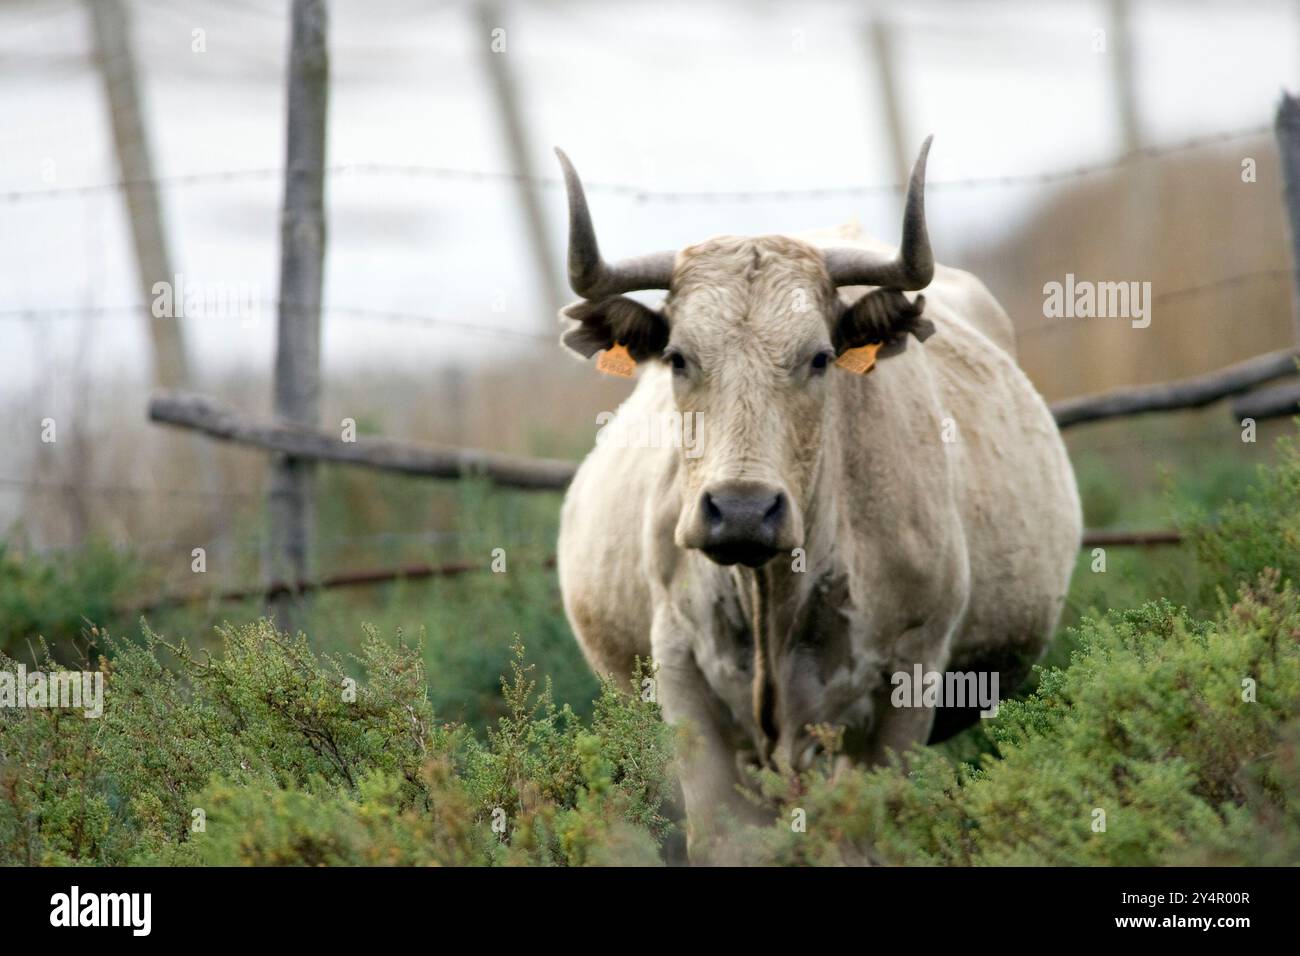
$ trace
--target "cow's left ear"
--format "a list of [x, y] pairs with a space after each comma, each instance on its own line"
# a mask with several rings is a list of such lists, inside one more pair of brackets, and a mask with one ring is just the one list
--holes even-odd
[[639, 362], [659, 356], [667, 344], [669, 336], [668, 322], [661, 313], [625, 296], [612, 296], [599, 300], [581, 300], [562, 309], [559, 316], [570, 325], [561, 337], [563, 345], [583, 358], [590, 358], [598, 352], [620, 344], [624, 346], [633, 360]]
[[909, 333], [922, 343], [936, 330], [934, 324], [923, 316], [925, 301], [919, 294], [914, 301], [910, 300], [899, 290], [882, 288], [867, 293], [842, 310], [833, 333], [833, 344], [838, 356], [850, 350], [873, 344], [881, 346], [874, 359], [884, 359], [899, 354], [905, 350]]

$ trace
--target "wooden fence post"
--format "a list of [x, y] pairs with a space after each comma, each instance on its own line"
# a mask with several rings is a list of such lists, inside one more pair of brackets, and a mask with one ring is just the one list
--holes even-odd
[[1277, 109], [1275, 129], [1284, 184], [1284, 194], [1291, 247], [1292, 285], [1292, 313], [1297, 342], [1300, 342], [1300, 100], [1284, 92]]
[[[325, 237], [324, 201], [325, 147], [329, 72], [327, 47], [328, 15], [325, 0], [293, 0], [288, 76], [286, 173], [281, 226], [280, 292], [274, 388], [275, 414], [284, 422], [311, 427], [319, 425], [320, 313]], [[304, 580], [310, 576], [310, 548], [314, 514], [314, 462], [286, 455], [275, 455], [271, 458], [268, 559], [263, 563], [266, 580]], [[283, 592], [275, 597], [270, 608], [281, 628], [291, 631], [302, 626], [299, 595]]]
[[[175, 306], [176, 314], [158, 316], [153, 311], [156, 283], [176, 284], [149, 141], [145, 111], [141, 101], [129, 15], [124, 0], [88, 0], [100, 76], [104, 85], [110, 120], [137, 265], [137, 281], [145, 311], [145, 328], [152, 348], [154, 385], [167, 390], [193, 386], [179, 304]], [[216, 492], [218, 481], [214, 458], [207, 443], [182, 442], [174, 446], [173, 466], [189, 476], [205, 491]], [[222, 520], [217, 499], [212, 498], [208, 511], [214, 527]], [[182, 289], [172, 288], [175, 298], [183, 295]]]
[[[88, 0], [99, 68], [107, 98], [114, 141], [122, 179], [137, 262], [138, 276], [144, 303], [153, 302], [153, 287], [156, 282], [176, 282], [167, 249], [158, 193], [141, 104], [126, 9], [122, 0]], [[189, 371], [181, 324], [176, 317], [148, 314], [147, 327], [153, 351], [155, 384], [163, 388], [176, 388], [189, 385]]]
[[1110, 62], [1114, 98], [1120, 130], [1123, 154], [1129, 155], [1137, 151], [1143, 144], [1143, 140], [1138, 112], [1136, 84], [1133, 64], [1134, 60], [1131, 35], [1129, 0], [1109, 0], [1107, 50]]
[[[520, 107], [513, 75], [507, 61], [510, 39], [503, 25], [499, 9], [494, 0], [478, 0], [473, 4], [479, 35], [474, 39], [483, 52], [485, 68], [491, 84], [510, 162], [517, 174], [518, 197], [523, 210], [540, 290], [547, 300], [546, 310], [558, 310], [566, 301], [558, 281], [559, 273], [552, 251], [545, 212], [532, 166], [532, 157], [526, 123]], [[541, 315], [542, 328], [549, 334], [555, 323], [555, 317], [544, 310]]]
[[[879, 15], [875, 15], [867, 29], [866, 36], [869, 57], [874, 67], [889, 142], [891, 169], [895, 183], [904, 186], [910, 178], [912, 161], [906, 136], [899, 97], [894, 49], [894, 29]], [[901, 216], [904, 199], [901, 189], [895, 196], [897, 211]]]

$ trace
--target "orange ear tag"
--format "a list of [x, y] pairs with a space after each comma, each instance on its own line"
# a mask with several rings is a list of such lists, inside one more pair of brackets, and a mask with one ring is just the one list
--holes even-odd
[[835, 361], [838, 366], [856, 374], [866, 374], [874, 369], [877, 353], [884, 343], [870, 343], [863, 346], [847, 350]]
[[597, 359], [596, 367], [601, 373], [621, 377], [633, 377], [637, 363], [630, 355], [626, 346], [621, 343], [615, 343], [612, 347], [603, 351]]

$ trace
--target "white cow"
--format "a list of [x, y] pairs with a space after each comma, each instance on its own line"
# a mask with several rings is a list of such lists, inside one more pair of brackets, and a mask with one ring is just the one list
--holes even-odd
[[[1015, 362], [1012, 324], [991, 294], [971, 274], [933, 264], [924, 217], [926, 140], [912, 176], [899, 252], [872, 242], [767, 236], [714, 238], [679, 251], [608, 264], [600, 256], [580, 180], [561, 152], [570, 206], [569, 280], [583, 300], [564, 309], [566, 346], [584, 356], [625, 349], [641, 368], [640, 379], [613, 426], [685, 420], [700, 423], [699, 442], [603, 441], [587, 456], [566, 495], [559, 539], [559, 572], [567, 618], [595, 671], [627, 679], [637, 655], [657, 663], [658, 700], [669, 722], [688, 724], [695, 739], [683, 751], [682, 781], [692, 856], [708, 857], [723, 815], [752, 815], [739, 794], [746, 764], [805, 768], [818, 750], [809, 725], [842, 726], [847, 759], [868, 763], [955, 731], [974, 711], [898, 705], [893, 675], [953, 671], [993, 672], [1006, 692], [1025, 677], [1056, 626], [1081, 539], [1080, 505], [1071, 466], [1050, 410]], [[636, 288], [669, 290], [660, 312], [621, 295]], [[868, 364], [877, 345], [876, 366], [864, 374], [838, 366]], [[913, 302], [901, 293], [925, 289]]]

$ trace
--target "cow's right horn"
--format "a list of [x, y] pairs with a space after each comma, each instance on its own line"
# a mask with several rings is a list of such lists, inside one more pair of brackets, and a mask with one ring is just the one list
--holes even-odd
[[862, 249], [846, 248], [832, 248], [825, 251], [825, 262], [832, 281], [837, 286], [875, 286], [910, 291], [924, 289], [933, 279], [934, 261], [925, 220], [924, 196], [926, 164], [932, 136], [928, 136], [922, 145], [909, 182], [906, 198], [901, 242], [897, 255], [890, 260]]
[[624, 260], [611, 264], [602, 260], [581, 181], [566, 154], [557, 147], [555, 151], [562, 167], [568, 199], [569, 218], [568, 274], [571, 287], [578, 295], [590, 300], [637, 290], [669, 288], [676, 255], [673, 251], [660, 252]]

